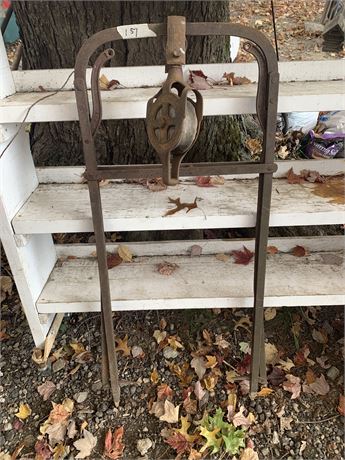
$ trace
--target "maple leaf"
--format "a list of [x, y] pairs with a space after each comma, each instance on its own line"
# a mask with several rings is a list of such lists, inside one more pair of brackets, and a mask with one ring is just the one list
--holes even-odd
[[187, 414], [196, 414], [197, 412], [197, 402], [196, 400], [192, 400], [190, 397], [186, 397], [183, 402], [183, 406]]
[[157, 387], [157, 396], [158, 400], [169, 399], [171, 399], [173, 396], [173, 391], [168, 384], [164, 383]]
[[115, 340], [117, 345], [115, 350], [117, 351], [121, 351], [123, 352], [123, 356], [125, 356], [127, 357], [131, 355], [131, 347], [128, 346], [128, 335], [126, 334], [127, 335], [123, 338], [125, 339], [115, 338]]
[[166, 399], [164, 403], [164, 414], [158, 418], [162, 421], [165, 421], [169, 423], [177, 423], [179, 418], [179, 405], [175, 407], [170, 401]]
[[117, 253], [115, 254], [108, 253], [107, 256], [107, 268], [110, 269], [111, 269], [119, 265], [123, 262], [123, 259]]
[[114, 431], [113, 435], [110, 428], [106, 435], [103, 455], [108, 458], [112, 460], [117, 460], [122, 456], [125, 446], [122, 441], [123, 436], [124, 432], [124, 428], [125, 427], [121, 426]]
[[88, 457], [90, 456], [93, 449], [96, 446], [97, 442], [97, 438], [91, 434], [88, 430], [84, 429], [83, 432], [83, 437], [80, 439], [74, 442], [73, 444], [79, 452], [78, 453], [75, 458], [77, 459], [79, 458], [83, 459]]
[[49, 444], [52, 446], [60, 442], [63, 442], [66, 434], [67, 428], [66, 422], [59, 422], [48, 426], [45, 432], [49, 437]]
[[254, 254], [254, 253], [244, 246], [243, 245], [243, 250], [234, 250], [230, 253], [235, 259], [235, 263], [238, 264], [247, 265], [252, 261]]
[[295, 399], [299, 397], [300, 395], [301, 389], [300, 378], [295, 376], [291, 374], [287, 374], [286, 376], [286, 380], [283, 384], [283, 388], [287, 391], [291, 392], [292, 394], [291, 399]]
[[68, 398], [66, 398], [63, 402], [62, 404], [57, 404], [53, 402], [52, 401], [53, 408], [50, 413], [47, 422], [51, 424], [58, 423], [65, 421], [69, 418], [73, 410], [74, 404], [72, 400]]
[[197, 176], [195, 181], [197, 186], [202, 187], [211, 187], [215, 186], [211, 183], [211, 176]]
[[15, 414], [15, 416], [22, 420], [24, 420], [30, 416], [32, 412], [32, 411], [29, 405], [25, 403], [20, 403], [19, 411]]
[[48, 400], [49, 398], [55, 390], [56, 389], [56, 385], [51, 381], [48, 380], [44, 382], [44, 383], [37, 387], [37, 389], [38, 393], [42, 396], [44, 401]]
[[182, 434], [178, 432], [174, 432], [169, 438], [165, 439], [165, 443], [169, 444], [174, 450], [176, 450], [177, 454], [182, 455], [180, 454], [186, 453], [190, 451], [190, 444]]

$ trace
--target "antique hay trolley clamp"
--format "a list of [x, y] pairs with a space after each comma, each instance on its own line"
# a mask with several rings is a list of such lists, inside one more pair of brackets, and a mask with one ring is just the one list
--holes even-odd
[[[118, 405], [120, 398], [120, 389], [112, 317], [111, 297], [109, 283], [101, 197], [99, 182], [104, 179], [154, 177], [161, 174], [166, 185], [178, 184], [180, 170], [184, 176], [220, 174], [238, 174], [259, 173], [256, 230], [254, 274], [254, 317], [252, 343], [251, 392], [257, 392], [258, 384], [266, 382], [266, 370], [264, 348], [264, 321], [263, 312], [266, 266], [266, 251], [268, 235], [273, 171], [277, 169], [274, 163], [274, 151], [279, 78], [277, 62], [273, 47], [262, 34], [254, 29], [232, 23], [186, 23], [184, 17], [171, 16], [167, 18], [167, 23], [121, 26], [104, 30], [95, 34], [84, 43], [77, 56], [75, 68], [75, 89], [86, 168], [85, 176], [88, 183], [97, 253], [101, 298], [102, 340], [102, 381], [105, 386], [110, 382], [114, 403]], [[190, 88], [183, 78], [182, 67], [185, 63], [186, 36], [202, 36], [207, 35], [238, 36], [247, 40], [244, 48], [257, 59], [259, 71], [256, 102], [258, 118], [263, 131], [263, 151], [259, 162], [180, 163], [198, 137], [202, 116], [202, 98], [199, 92]], [[98, 166], [96, 156], [95, 137], [102, 118], [102, 107], [99, 86], [99, 73], [103, 65], [115, 56], [114, 49], [107, 49], [99, 54], [92, 68], [91, 79], [92, 113], [90, 110], [86, 80], [86, 70], [91, 56], [102, 45], [117, 40], [167, 36], [166, 65], [167, 79], [157, 94], [147, 102], [147, 131], [149, 140], [159, 156], [162, 165]], [[188, 96], [194, 93], [194, 99]]]

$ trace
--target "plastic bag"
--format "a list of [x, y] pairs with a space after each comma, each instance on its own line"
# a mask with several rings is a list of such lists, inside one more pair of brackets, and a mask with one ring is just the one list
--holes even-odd
[[345, 133], [332, 133], [316, 134], [312, 129], [309, 133], [309, 141], [306, 148], [306, 153], [309, 158], [320, 159], [329, 159], [337, 157], [344, 157], [344, 149]]
[[334, 112], [329, 112], [322, 115], [321, 115], [319, 120], [321, 124], [325, 126], [327, 128], [326, 133], [345, 133], [345, 111], [332, 111]]
[[287, 123], [285, 129], [286, 132], [293, 131], [302, 131], [303, 133], [307, 133], [311, 130], [314, 129], [318, 122], [319, 112], [293, 112], [286, 115]]

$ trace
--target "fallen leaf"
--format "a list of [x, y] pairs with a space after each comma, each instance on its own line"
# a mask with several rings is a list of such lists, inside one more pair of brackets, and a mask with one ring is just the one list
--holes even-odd
[[197, 176], [195, 180], [196, 185], [200, 187], [211, 187], [215, 186], [211, 183], [211, 176]]
[[290, 152], [289, 151], [286, 145], [281, 145], [277, 153], [278, 157], [284, 160], [285, 159], [286, 159]]
[[273, 255], [278, 253], [279, 251], [279, 249], [277, 247], [273, 246], [267, 246], [267, 253]]
[[316, 378], [315, 373], [311, 370], [313, 369], [308, 369], [306, 373], [306, 380], [308, 384], [310, 384], [314, 382], [315, 382]]
[[37, 389], [38, 393], [42, 396], [44, 401], [47, 401], [52, 394], [55, 390], [56, 389], [56, 385], [51, 381], [48, 380], [44, 382], [44, 383], [37, 387]]
[[199, 401], [204, 397], [206, 393], [204, 389], [202, 388], [200, 380], [198, 380], [195, 384], [194, 389], [194, 393]]
[[225, 178], [222, 176], [217, 175], [215, 176], [211, 176], [210, 183], [215, 186], [220, 185], [224, 185], [225, 181]]
[[47, 444], [46, 440], [42, 439], [36, 441], [34, 449], [35, 449], [36, 457], [35, 455], [35, 460], [47, 460], [52, 458], [52, 452], [48, 444]]
[[251, 329], [252, 323], [248, 315], [244, 315], [239, 319], [241, 320], [236, 321], [234, 326], [234, 330], [236, 330], [241, 327], [242, 328], [243, 328], [249, 332], [251, 332], [250, 327]]
[[6, 299], [7, 295], [9, 296], [12, 294], [13, 284], [12, 278], [10, 276], [0, 275], [0, 295], [1, 303]]
[[75, 420], [70, 420], [67, 427], [67, 434], [68, 438], [73, 439], [76, 435], [78, 433], [78, 429], [77, 431]]
[[299, 397], [300, 396], [301, 388], [300, 378], [295, 376], [291, 374], [287, 374], [285, 382], [283, 382], [283, 388], [287, 391], [292, 393], [291, 399], [295, 399]]
[[239, 460], [259, 460], [259, 457], [257, 453], [252, 448], [248, 447], [246, 447], [242, 452]]
[[269, 307], [264, 309], [264, 319], [267, 321], [269, 321], [275, 318], [277, 313], [277, 312], [276, 308], [272, 307]]
[[286, 371], [290, 371], [295, 365], [293, 361], [289, 358], [286, 361], [281, 359], [280, 359], [278, 363], [281, 368]]
[[205, 367], [208, 368], [214, 368], [217, 364], [217, 360], [216, 356], [214, 356], [206, 355], [206, 358], [207, 362], [205, 363]]
[[180, 338], [175, 335], [174, 336], [170, 336], [167, 340], [169, 345], [175, 350], [179, 349], [177, 348], [184, 349], [184, 347], [177, 339], [181, 340], [180, 339]]
[[339, 397], [339, 401], [337, 409], [339, 413], [343, 416], [345, 416], [345, 396], [340, 394]]
[[164, 403], [164, 413], [163, 415], [159, 417], [159, 420], [168, 422], [169, 423], [177, 423], [179, 418], [179, 404], [175, 407], [167, 398]]
[[197, 412], [197, 401], [192, 399], [189, 397], [187, 397], [183, 402], [183, 406], [187, 414], [196, 414]]
[[130, 250], [126, 245], [119, 245], [118, 248], [118, 254], [124, 262], [132, 262], [133, 255]]
[[201, 256], [202, 252], [202, 247], [198, 245], [192, 245], [190, 249], [190, 256], [193, 257], [197, 257]]
[[123, 338], [125, 339], [115, 338], [115, 340], [117, 345], [115, 350], [117, 351], [121, 351], [123, 352], [123, 356], [127, 357], [131, 355], [131, 347], [128, 346], [128, 335], [126, 334], [127, 335]]
[[198, 435], [196, 434], [192, 435], [188, 433], [188, 429], [190, 428], [191, 423], [189, 422], [187, 417], [185, 417], [181, 416], [181, 428], [174, 430], [178, 433], [182, 434], [189, 443], [193, 443], [198, 437]]
[[152, 383], [157, 384], [159, 380], [159, 376], [158, 372], [156, 368], [154, 368], [150, 375], [150, 379]]
[[221, 349], [225, 349], [230, 347], [230, 343], [223, 338], [222, 334], [221, 334], [216, 335], [216, 336], [214, 344], [220, 348]]
[[64, 421], [68, 419], [73, 411], [74, 403], [71, 399], [67, 398], [61, 403], [63, 404], [57, 404], [53, 402], [52, 401], [53, 408], [50, 413], [49, 416], [48, 421], [50, 424], [59, 423]]
[[239, 410], [239, 412], [235, 413], [232, 419], [232, 422], [235, 427], [241, 426], [245, 427], [249, 427], [255, 420], [255, 417], [250, 411], [247, 417], [243, 413], [245, 409], [242, 405]]
[[78, 451], [79, 451], [75, 458], [77, 459], [79, 458], [83, 459], [88, 457], [90, 456], [92, 451], [96, 445], [97, 443], [97, 438], [91, 434], [88, 430], [84, 429], [83, 432], [83, 437], [80, 439], [74, 442], [73, 444]]
[[279, 353], [275, 345], [270, 343], [265, 343], [265, 353], [266, 363], [267, 365], [272, 364], [274, 365], [275, 364], [279, 361]]
[[54, 451], [53, 460], [63, 460], [66, 456], [68, 452], [67, 451], [63, 443], [62, 442], [55, 446], [53, 453]]
[[[81, 343], [74, 341], [73, 341], [69, 343], [69, 346], [73, 349], [75, 354], [78, 355], [86, 351], [84, 345]], [[58, 360], [58, 357], [57, 358]]]
[[123, 262], [123, 260], [117, 253], [115, 254], [108, 253], [107, 256], [107, 268], [110, 269], [111, 269], [119, 265]]
[[163, 383], [157, 387], [157, 399], [160, 400], [168, 399], [172, 399], [173, 395], [173, 391], [169, 385], [165, 383]]
[[131, 350], [131, 351], [133, 358], [144, 358], [145, 354], [142, 348], [143, 347], [137, 346], [133, 346]]
[[15, 414], [15, 416], [22, 420], [24, 420], [30, 416], [32, 412], [32, 411], [29, 405], [25, 403], [20, 403], [19, 411]]
[[243, 245], [243, 250], [232, 250], [231, 254], [235, 259], [235, 263], [238, 264], [247, 265], [252, 261], [254, 254], [255, 253], [251, 251], [244, 246]]
[[49, 442], [50, 446], [55, 446], [58, 442], [63, 442], [67, 431], [67, 426], [65, 422], [61, 422], [59, 423], [55, 423], [51, 425], [49, 425], [45, 431], [45, 433], [49, 438]]
[[245, 354], [251, 354], [251, 347], [249, 343], [247, 342], [239, 342], [239, 345], [240, 351], [244, 353]]
[[288, 172], [287, 173], [287, 180], [289, 184], [301, 184], [303, 181], [304, 183], [304, 177], [294, 173], [293, 168], [290, 168]]
[[180, 198], [174, 199], [173, 199], [169, 197], [169, 203], [173, 203], [175, 206], [175, 208], [169, 210], [163, 215], [165, 216], [172, 215], [186, 208], [187, 208], [186, 213], [198, 207], [197, 202], [197, 196], [194, 200], [194, 202], [188, 203], [189, 202], [184, 203], [183, 201], [181, 204]]
[[262, 142], [260, 139], [254, 138], [249, 138], [245, 140], [245, 144], [250, 153], [252, 157], [255, 157], [262, 153]]
[[303, 257], [309, 255], [309, 253], [303, 246], [297, 245], [291, 250], [292, 255], [294, 255], [296, 257]]
[[328, 341], [327, 333], [323, 330], [312, 329], [312, 336], [315, 341], [322, 344], [326, 344]]
[[166, 337], [167, 335], [167, 333], [166, 331], [156, 330], [155, 329], [153, 336], [156, 340], [159, 345]]
[[309, 386], [315, 394], [324, 396], [325, 395], [329, 392], [330, 388], [323, 374], [320, 374], [322, 375], [318, 378], [316, 378], [314, 382], [309, 384]]
[[293, 417], [289, 416], [290, 417], [286, 417], [282, 416], [281, 418], [280, 416], [280, 429], [281, 431], [290, 430], [292, 429], [291, 424], [293, 421]]
[[265, 397], [273, 393], [274, 391], [275, 390], [265, 387], [264, 387], [255, 395], [258, 397]]
[[272, 370], [267, 376], [268, 381], [271, 385], [276, 386], [280, 385], [285, 379], [285, 373], [283, 369], [273, 366]]
[[251, 80], [244, 76], [242, 77], [236, 77], [234, 72], [226, 73], [226, 71], [223, 75], [223, 78], [227, 80], [228, 84], [231, 86], [237, 85], [241, 85], [250, 84], [251, 82]]
[[215, 255], [216, 259], [221, 261], [223, 262], [227, 262], [230, 258], [230, 256], [223, 253], [220, 253]]
[[189, 78], [190, 86], [195, 89], [200, 90], [204, 90], [212, 88], [212, 86], [207, 80], [208, 77], [200, 70], [190, 70], [189, 73]]
[[178, 432], [174, 432], [171, 436], [166, 439], [165, 438], [165, 442], [173, 448], [177, 453], [179, 455], [189, 452], [190, 448], [190, 444], [182, 434]]
[[159, 418], [163, 415], [165, 411], [164, 406], [164, 401], [160, 400], [161, 401], [157, 401], [153, 402], [152, 406], [149, 412], [149, 413], [154, 415], [158, 418]]
[[208, 391], [210, 391], [214, 390], [214, 389], [217, 384], [218, 380], [218, 376], [214, 374], [209, 374], [205, 376], [203, 380], [205, 386]]
[[248, 394], [249, 394], [250, 387], [250, 383], [248, 379], [243, 379], [245, 380], [240, 381], [239, 385], [241, 393], [244, 396]]
[[124, 432], [124, 428], [125, 427], [121, 426], [114, 431], [113, 435], [110, 428], [106, 435], [105, 439], [105, 443], [103, 455], [108, 458], [112, 460], [117, 460], [122, 456], [125, 446], [122, 440]]
[[245, 354], [241, 362], [237, 364], [236, 368], [239, 374], [242, 375], [249, 373], [251, 364], [251, 355], [249, 354]]
[[162, 178], [161, 177], [157, 177], [149, 180], [147, 180], [146, 185], [149, 190], [153, 192], [158, 192], [167, 189], [167, 185], [165, 184], [164, 183]]
[[163, 262], [158, 264], [157, 267], [157, 271], [161, 274], [166, 276], [170, 276], [179, 266], [175, 263], [171, 263], [166, 261]]
[[327, 362], [329, 358], [326, 356], [320, 356], [322, 357], [317, 357], [316, 360], [320, 366], [324, 369], [329, 369], [331, 366], [331, 364], [326, 364], [326, 360]]
[[191, 366], [195, 371], [200, 381], [202, 379], [206, 371], [206, 362], [204, 358], [202, 357], [194, 357], [191, 361]]

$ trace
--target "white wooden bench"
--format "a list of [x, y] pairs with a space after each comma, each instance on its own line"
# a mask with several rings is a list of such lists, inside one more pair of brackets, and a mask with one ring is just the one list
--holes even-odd
[[[0, 200], [1, 240], [6, 252], [36, 346], [42, 346], [57, 313], [100, 311], [97, 261], [91, 256], [95, 249], [92, 244], [76, 245], [53, 245], [52, 233], [93, 231], [87, 187], [83, 182], [83, 167], [58, 167], [34, 168], [26, 123], [77, 120], [77, 111], [71, 78], [63, 90], [30, 108], [39, 98], [59, 89], [73, 69], [10, 72], [4, 46], [1, 41], [0, 121], [1, 183]], [[214, 255], [246, 246], [253, 250], [253, 240], [202, 240], [127, 244], [136, 257], [133, 264], [122, 264], [110, 271], [113, 308], [117, 310], [230, 307], [253, 307], [252, 291], [253, 267], [221, 262]], [[199, 188], [189, 179], [183, 179], [179, 185], [156, 194], [139, 185], [115, 181], [101, 188], [106, 231], [251, 227], [255, 226], [257, 180], [254, 176], [227, 176], [224, 185], [212, 188]], [[343, 236], [274, 239], [269, 242], [281, 251], [268, 257], [265, 306], [337, 305], [345, 303], [342, 262], [344, 243]], [[313, 184], [289, 184], [284, 178], [292, 166], [297, 174], [302, 169], [318, 170], [322, 174], [332, 175], [344, 171], [344, 160], [279, 161], [273, 187], [271, 226], [317, 225], [341, 224], [345, 222], [345, 206], [312, 194]], [[345, 110], [344, 61], [333, 61], [328, 64], [316, 62], [288, 62], [279, 64], [281, 80], [278, 107], [278, 112]], [[110, 79], [119, 80], [126, 88], [102, 93], [104, 119], [141, 118], [145, 116], [147, 102], [165, 78], [164, 66], [146, 68], [105, 68], [102, 72]], [[208, 76], [217, 80], [226, 72], [233, 71], [252, 80], [252, 85], [204, 90], [204, 115], [255, 113], [257, 71], [256, 64], [243, 64], [188, 65], [185, 70], [201, 68]], [[202, 198], [197, 209], [167, 217], [162, 217], [168, 206], [168, 195], [190, 201], [196, 196]], [[157, 263], [166, 259], [179, 265], [179, 270], [169, 277], [163, 277], [154, 269]], [[296, 245], [305, 246], [311, 254], [307, 257], [297, 258], [288, 253]], [[202, 257], [191, 258], [188, 253], [193, 243], [203, 247]], [[20, 131], [8, 148], [9, 143], [20, 127]], [[115, 250], [116, 245], [110, 243], [109, 250]]]

